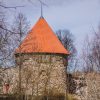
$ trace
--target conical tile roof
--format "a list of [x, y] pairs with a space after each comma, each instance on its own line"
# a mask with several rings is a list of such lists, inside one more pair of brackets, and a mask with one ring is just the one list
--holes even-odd
[[19, 47], [19, 48], [16, 49], [16, 53], [55, 53], [64, 54], [68, 54], [70, 53], [66, 50], [57, 37], [48, 24], [44, 18], [40, 18], [32, 29], [27, 35], [25, 39], [24, 39]]

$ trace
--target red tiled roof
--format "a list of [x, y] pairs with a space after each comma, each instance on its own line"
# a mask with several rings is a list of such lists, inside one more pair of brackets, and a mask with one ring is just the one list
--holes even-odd
[[44, 18], [40, 18], [32, 29], [28, 34], [19, 47], [19, 48], [16, 49], [16, 53], [57, 53], [64, 54], [68, 54], [70, 53], [66, 50], [57, 37], [48, 24]]

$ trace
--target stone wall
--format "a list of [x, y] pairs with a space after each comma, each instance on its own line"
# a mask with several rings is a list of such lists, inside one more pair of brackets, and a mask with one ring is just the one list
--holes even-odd
[[27, 94], [39, 95], [42, 94], [56, 94], [65, 93], [66, 89], [66, 68], [67, 62], [66, 64], [64, 55], [52, 54], [23, 54], [21, 55], [16, 55], [16, 62], [19, 67], [20, 64], [22, 69], [21, 71], [22, 75], [21, 73], [22, 78], [21, 82], [22, 84], [22, 88], [23, 92], [25, 92]]
[[[10, 93], [8, 94], [13, 93], [13, 89], [14, 91], [16, 86], [17, 86], [18, 78], [18, 67], [16, 67], [12, 66], [14, 67], [4, 68], [0, 68], [0, 94], [5, 94]], [[7, 88], [9, 88], [7, 92], [6, 85], [9, 84], [9, 87]]]
[[94, 72], [88, 73], [78, 72], [77, 74], [77, 72], [73, 74], [73, 79], [76, 83], [76, 93], [75, 91], [76, 96], [78, 99], [79, 100], [100, 100], [100, 73]]

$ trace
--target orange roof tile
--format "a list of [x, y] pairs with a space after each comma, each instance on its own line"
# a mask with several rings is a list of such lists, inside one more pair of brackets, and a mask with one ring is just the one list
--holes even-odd
[[16, 49], [16, 53], [56, 53], [65, 54], [69, 54], [69, 53], [64, 47], [59, 40], [50, 27], [44, 18], [40, 18], [33, 28], [32, 29], [28, 34], [19, 47], [19, 48]]

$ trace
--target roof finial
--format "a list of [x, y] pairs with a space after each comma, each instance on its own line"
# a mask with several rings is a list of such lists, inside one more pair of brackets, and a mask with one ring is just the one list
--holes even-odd
[[38, 0], [41, 4], [41, 18], [43, 18], [43, 6], [47, 6], [45, 3], [40, 0]]
[[43, 17], [43, 11], [42, 2], [41, 5], [41, 17]]

